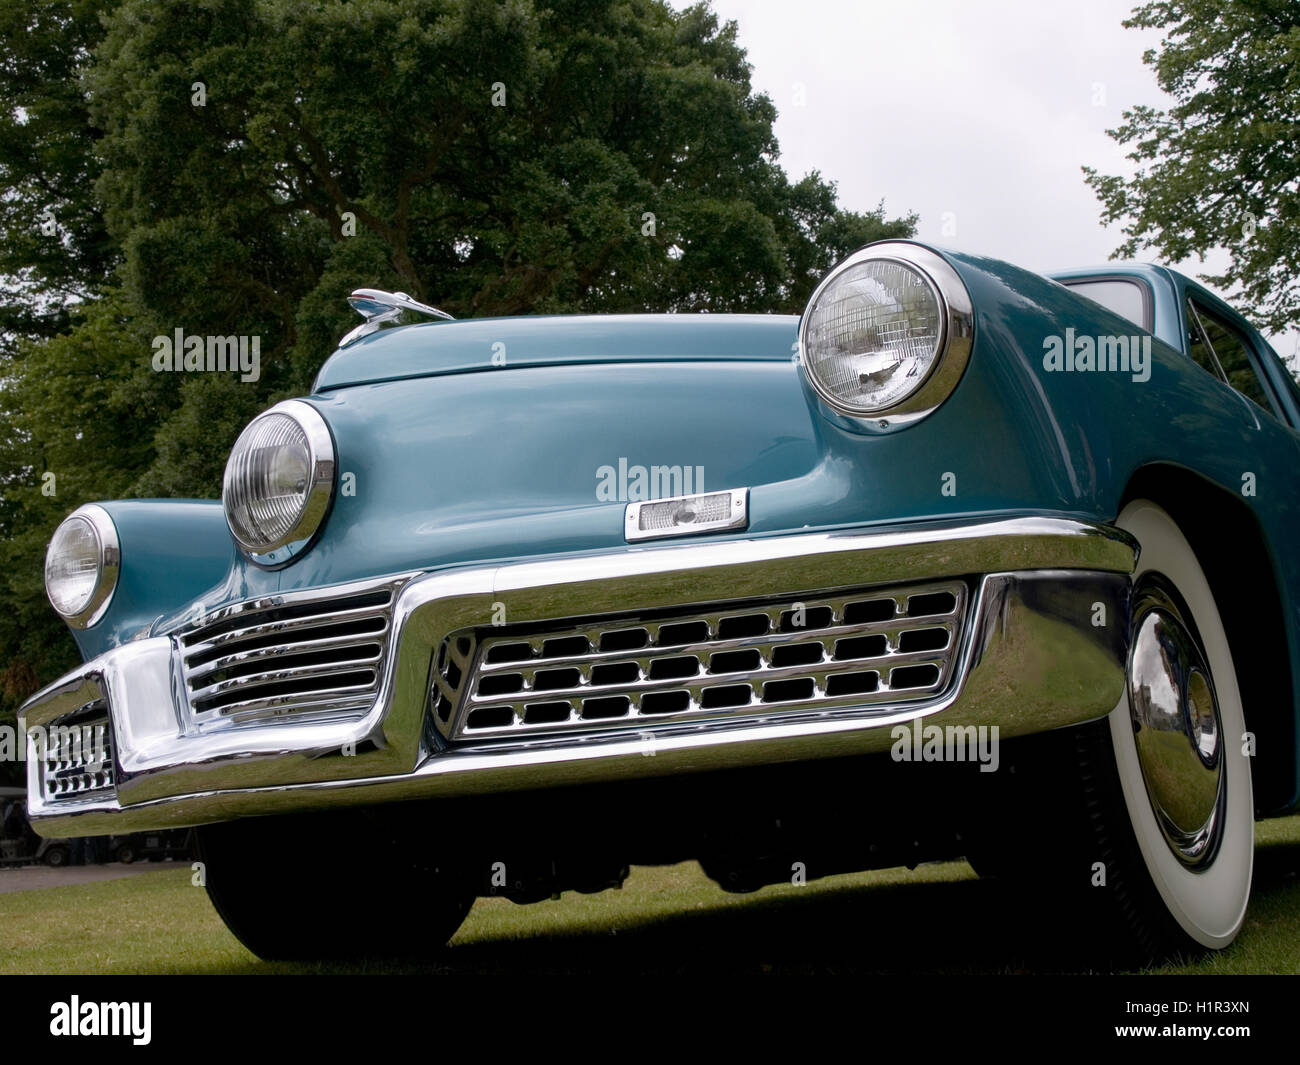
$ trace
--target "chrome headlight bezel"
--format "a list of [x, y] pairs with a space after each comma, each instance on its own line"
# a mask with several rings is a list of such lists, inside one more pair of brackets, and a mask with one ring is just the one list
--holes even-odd
[[[288, 400], [275, 405], [252, 419], [240, 434], [228, 457], [223, 477], [222, 504], [228, 528], [243, 553], [255, 564], [274, 569], [289, 562], [309, 546], [321, 528], [332, 501], [337, 460], [333, 439], [324, 417], [310, 404], [300, 400]], [[286, 531], [273, 539], [256, 539], [232, 514], [232, 499], [238, 487], [235, 483], [234, 461], [242, 444], [258, 424], [273, 416], [287, 417], [297, 424], [304, 436], [307, 448], [307, 486], [304, 500], [296, 519]]]
[[[858, 431], [885, 432], [908, 426], [928, 416], [952, 394], [969, 361], [973, 335], [973, 306], [968, 292], [959, 275], [943, 257], [923, 246], [905, 241], [889, 241], [866, 246], [853, 253], [827, 273], [810, 298], [799, 323], [798, 354], [806, 383], [837, 419]], [[940, 332], [932, 364], [913, 389], [898, 401], [878, 407], [858, 406], [845, 402], [820, 380], [808, 356], [808, 331], [819, 300], [848, 270], [863, 263], [876, 260], [896, 263], [914, 272], [927, 284], [939, 306]]]
[[[95, 625], [107, 612], [118, 582], [121, 562], [120, 542], [114, 522], [106, 510], [97, 504], [86, 504], [76, 509], [61, 522], [47, 546], [44, 575], [45, 590], [52, 607], [71, 628], [83, 630]], [[86, 602], [76, 612], [66, 613], [60, 609], [50, 592], [49, 573], [51, 554], [60, 532], [72, 521], [83, 522], [89, 526], [97, 542], [98, 561], [96, 582]]]

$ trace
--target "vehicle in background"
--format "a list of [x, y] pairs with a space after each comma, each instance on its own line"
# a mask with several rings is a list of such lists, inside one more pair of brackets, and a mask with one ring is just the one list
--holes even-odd
[[194, 833], [192, 829], [175, 829], [160, 832], [140, 833], [108, 837], [108, 852], [111, 860], [127, 864], [143, 860], [158, 862], [166, 860], [188, 860], [193, 857], [195, 848]]
[[60, 867], [71, 863], [73, 851], [73, 841], [65, 839], [48, 839], [40, 837], [32, 828], [26, 813], [26, 789], [0, 786], [0, 867], [42, 863], [52, 867]]

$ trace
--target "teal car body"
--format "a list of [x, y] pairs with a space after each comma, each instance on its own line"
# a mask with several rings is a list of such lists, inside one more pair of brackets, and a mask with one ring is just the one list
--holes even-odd
[[[867, 436], [829, 421], [802, 381], [797, 359], [797, 316], [668, 315], [529, 317], [411, 325], [373, 334], [326, 359], [307, 400], [325, 416], [337, 443], [341, 473], [355, 477], [355, 494], [339, 495], [313, 549], [283, 567], [256, 566], [234, 550], [219, 502], [150, 500], [106, 502], [124, 542], [121, 586], [101, 624], [74, 634], [88, 659], [143, 632], [160, 635], [195, 614], [258, 596], [394, 573], [559, 555], [624, 550], [623, 502], [596, 499], [601, 466], [706, 467], [706, 488], [745, 485], [751, 489], [749, 528], [711, 540], [1035, 513], [1109, 521], [1142, 471], [1178, 470], [1251, 510], [1282, 600], [1290, 667], [1300, 663], [1300, 494], [1295, 491], [1300, 402], [1293, 379], [1264, 339], [1236, 312], [1195, 282], [1161, 266], [1126, 264], [1063, 272], [1050, 279], [989, 258], [947, 252], [970, 291], [975, 309], [974, 352], [959, 389], [932, 417], [891, 435]], [[1134, 334], [1134, 325], [1058, 283], [1098, 277], [1127, 277], [1147, 287], [1155, 313], [1152, 378], [1136, 389], [1124, 374], [1044, 374], [1040, 339], [1068, 321], [1080, 332]], [[1260, 372], [1279, 410], [1272, 418], [1187, 359], [1185, 305], [1189, 292], [1232, 319], [1253, 342]], [[1295, 768], [1278, 808], [1297, 809]], [[952, 495], [939, 491], [945, 474], [956, 475]], [[1246, 473], [1255, 474], [1255, 494], [1242, 495]]]

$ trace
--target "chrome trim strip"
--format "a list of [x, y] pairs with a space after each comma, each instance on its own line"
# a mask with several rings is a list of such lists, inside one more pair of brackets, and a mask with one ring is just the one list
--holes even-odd
[[[382, 651], [377, 651], [372, 656], [272, 670], [267, 670], [259, 673], [243, 675], [197, 688], [190, 688], [189, 698], [194, 701], [256, 685], [289, 681], [302, 677], [307, 678], [331, 676], [350, 673], [372, 669], [382, 658]], [[281, 648], [282, 652], [293, 648]]]
[[323, 716], [337, 717], [346, 714], [356, 716], [371, 706], [375, 696], [374, 683], [368, 683], [349, 686], [338, 686], [318, 692], [255, 698], [244, 700], [221, 707], [218, 711], [220, 721], [232, 723], [262, 722], [291, 715], [298, 720], [316, 720]]
[[[368, 593], [394, 592], [413, 578], [420, 575], [419, 570], [351, 581], [345, 583], [279, 592], [214, 608], [197, 619], [190, 615], [183, 623], [160, 634], [189, 639], [197, 632], [245, 615], [264, 612], [287, 606], [299, 606], [319, 602], [327, 609], [330, 603]], [[241, 638], [246, 635], [261, 635], [303, 625], [320, 624], [323, 617], [337, 619], [373, 612], [376, 606], [364, 606], [344, 611], [325, 610], [322, 614], [253, 626], [230, 631], [230, 638]], [[190, 651], [204, 650], [226, 639], [223, 634], [208, 643], [187, 645]]]
[[[326, 621], [340, 623], [372, 615], [376, 612], [374, 606], [362, 606], [320, 615], [260, 623], [218, 634], [200, 643], [187, 645], [187, 651], [196, 654], [220, 647], [233, 642], [270, 635], [292, 634], [293, 630], [320, 625]], [[287, 593], [282, 602], [286, 603], [304, 601], [297, 598], [297, 593]], [[348, 593], [339, 591], [336, 598], [344, 598]], [[208, 622], [196, 627], [210, 628], [212, 623]], [[264, 611], [273, 608], [267, 605], [257, 608]], [[253, 602], [264, 604], [272, 602], [266, 599]], [[241, 608], [252, 608], [250, 604], [241, 604]], [[209, 615], [215, 620], [219, 615]]]
[[[43, 725], [100, 698], [108, 705], [118, 765], [117, 801], [65, 807], [47, 802], [33, 786], [31, 813], [48, 836], [220, 820], [244, 814], [568, 782], [887, 749], [891, 724], [942, 712], [946, 721], [1000, 723], [1004, 737], [1087, 720], [1109, 712], [1123, 694], [1126, 635], [1091, 626], [1094, 602], [1108, 603], [1110, 617], [1123, 617], [1137, 544], [1113, 528], [1063, 518], [1025, 517], [983, 522], [798, 535], [628, 550], [613, 553], [437, 571], [407, 582], [393, 605], [393, 643], [372, 708], [355, 720], [295, 721], [195, 733], [183, 730], [169, 636], [135, 641], [102, 655], [33, 697], [23, 708], [29, 725]], [[736, 598], [788, 598], [807, 588], [828, 590], [984, 573], [956, 671], [960, 681], [936, 700], [900, 709], [880, 706], [787, 714], [776, 709], [732, 722], [643, 724], [631, 731], [446, 747], [428, 730], [431, 666], [448, 635], [489, 625], [502, 607], [511, 624], [684, 606]], [[1052, 653], [1026, 660], [1026, 647], [1041, 635]]]
[[[188, 670], [188, 675], [191, 681], [197, 680], [214, 672], [263, 659], [273, 660], [278, 657], [351, 646], [363, 641], [386, 643], [388, 638], [389, 625], [386, 617], [373, 634], [345, 635], [278, 645], [244, 651], [235, 651]], [[218, 645], [213, 641], [190, 646], [187, 650], [192, 655]]]

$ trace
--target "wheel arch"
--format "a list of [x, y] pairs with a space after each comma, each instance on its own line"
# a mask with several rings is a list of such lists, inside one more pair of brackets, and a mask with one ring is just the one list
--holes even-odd
[[1241, 694], [1246, 726], [1256, 739], [1253, 771], [1256, 818], [1289, 813], [1295, 806], [1297, 791], [1297, 734], [1295, 684], [1288, 647], [1287, 632], [1272, 555], [1255, 514], [1241, 499], [1182, 466], [1155, 462], [1138, 469], [1128, 481], [1118, 510], [1134, 499], [1147, 499], [1166, 510], [1189, 542], [1210, 585], [1226, 631]]

